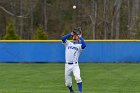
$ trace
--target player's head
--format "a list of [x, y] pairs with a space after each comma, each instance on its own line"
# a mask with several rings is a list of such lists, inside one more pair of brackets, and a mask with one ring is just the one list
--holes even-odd
[[77, 35], [73, 35], [72, 37], [73, 41], [75, 41], [79, 42], [79, 36]]
[[79, 35], [83, 34], [82, 33], [81, 28], [79, 26], [77, 29], [76, 27], [73, 31], [72, 30], [73, 34], [72, 38], [74, 42], [79, 42]]

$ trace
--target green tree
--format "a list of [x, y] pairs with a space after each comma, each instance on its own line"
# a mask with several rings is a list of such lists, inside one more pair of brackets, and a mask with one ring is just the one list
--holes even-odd
[[[70, 33], [72, 31], [70, 31], [68, 26], [65, 26], [63, 31], [61, 35], [62, 36]], [[70, 38], [69, 36], [68, 41]]]
[[19, 38], [19, 37], [16, 33], [14, 23], [12, 18], [9, 18], [6, 26], [6, 33], [3, 38], [5, 40], [18, 40]]
[[69, 28], [68, 26], [65, 26], [63, 31], [61, 35], [62, 36], [66, 34], [70, 33]]
[[42, 26], [40, 25], [37, 29], [34, 36], [34, 39], [39, 40], [46, 40], [47, 38], [47, 34], [44, 30]]

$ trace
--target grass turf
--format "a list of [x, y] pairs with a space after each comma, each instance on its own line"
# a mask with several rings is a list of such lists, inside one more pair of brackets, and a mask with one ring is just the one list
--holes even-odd
[[[0, 93], [69, 93], [68, 89], [65, 87], [64, 82], [64, 64], [55, 63], [51, 64], [22, 64], [16, 63], [18, 64], [0, 64]], [[113, 64], [108, 63], [104, 64], [104, 63], [99, 64], [95, 63], [81, 63], [80, 66], [81, 70], [81, 74], [83, 82], [83, 93], [140, 93], [140, 64], [123, 64], [125, 63], [119, 64]], [[73, 78], [73, 86], [76, 92], [77, 93], [78, 93], [77, 88], [77, 86]]]

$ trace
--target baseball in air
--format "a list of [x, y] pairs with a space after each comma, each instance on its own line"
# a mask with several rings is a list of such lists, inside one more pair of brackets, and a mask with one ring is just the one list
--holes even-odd
[[76, 9], [76, 7], [77, 6], [73, 5], [73, 9]]

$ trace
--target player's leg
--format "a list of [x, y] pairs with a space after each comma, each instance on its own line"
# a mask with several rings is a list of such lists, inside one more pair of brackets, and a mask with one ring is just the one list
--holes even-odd
[[76, 80], [79, 92], [80, 93], [82, 93], [82, 80], [80, 76], [80, 69], [78, 64], [74, 66], [73, 72], [75, 79]]
[[72, 87], [72, 66], [67, 64], [65, 64], [65, 85], [69, 88], [70, 92], [70, 93], [74, 93], [74, 91]]

